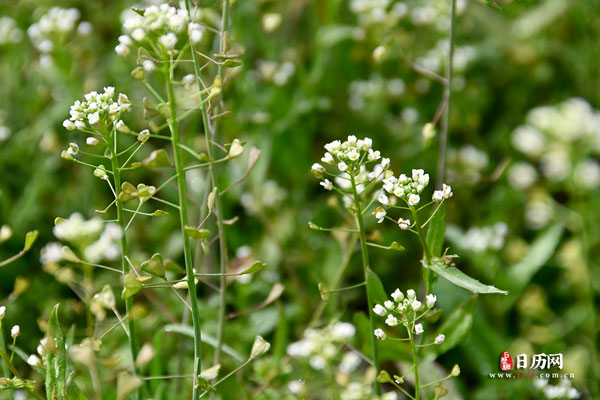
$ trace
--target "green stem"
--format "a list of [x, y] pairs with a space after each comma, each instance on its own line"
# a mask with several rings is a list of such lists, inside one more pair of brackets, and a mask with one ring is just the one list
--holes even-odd
[[442, 122], [442, 127], [440, 135], [438, 153], [438, 158], [436, 178], [437, 182], [436, 187], [441, 187], [444, 178], [445, 172], [446, 152], [448, 136], [451, 99], [453, 68], [454, 46], [454, 37], [456, 9], [456, 0], [451, 0], [449, 44], [449, 51], [446, 63], [446, 78], [444, 90], [443, 100], [446, 104], [444, 111]]
[[414, 370], [415, 382], [415, 394], [414, 399], [419, 400], [420, 383], [419, 382], [419, 373], [417, 357], [416, 351], [417, 351], [411, 328], [407, 326], [407, 329], [410, 341], [411, 348], [413, 359]]
[[[2, 322], [0, 319], [0, 350], [6, 353], [6, 349], [2, 327]], [[10, 372], [9, 368], [7, 364], [3, 362], [2, 364], [3, 372], [3, 376], [9, 378], [10, 376]]]
[[[353, 173], [349, 173], [350, 177], [356, 212], [356, 217], [359, 233], [364, 276], [365, 281], [368, 281], [369, 260], [368, 249], [364, 225], [359, 196], [357, 192], [355, 180]], [[366, 285], [366, 290], [369, 312], [369, 317], [371, 325], [371, 340], [372, 354], [377, 376], [380, 372], [377, 339], [373, 333], [376, 328], [376, 321], [373, 309], [374, 306], [369, 291], [369, 285]], [[381, 387], [379, 383], [375, 382], [376, 393], [379, 397], [381, 394]]]
[[[113, 172], [114, 188], [116, 200], [117, 218], [117, 222], [122, 232], [120, 241], [121, 249], [121, 254], [122, 272], [123, 276], [129, 273], [130, 269], [129, 265], [126, 261], [126, 257], [128, 253], [128, 244], [125, 229], [124, 207], [122, 201], [118, 198], [121, 191], [121, 182], [120, 167], [118, 163], [117, 150], [118, 139], [117, 137], [118, 133], [115, 129], [112, 133], [113, 139], [113, 147], [109, 149], [111, 157], [111, 164]], [[134, 375], [137, 374], [134, 366], [138, 351], [135, 336], [135, 323], [132, 317], [133, 307], [133, 299], [130, 297], [125, 300], [126, 310], [128, 318], [128, 328], [129, 334], [128, 338], [132, 362], [132, 368]], [[136, 398], [141, 399], [140, 391], [136, 391]]]
[[183, 239], [183, 245], [188, 287], [190, 298], [194, 336], [194, 369], [193, 400], [197, 400], [199, 395], [198, 382], [198, 376], [201, 371], [201, 358], [202, 354], [201, 343], [200, 317], [199, 313], [195, 279], [194, 275], [193, 260], [190, 239], [184, 232], [184, 228], [188, 223], [188, 210], [185, 174], [184, 166], [181, 151], [179, 144], [179, 131], [177, 122], [177, 104], [174, 93], [172, 81], [169, 71], [169, 59], [165, 56], [165, 69], [164, 69], [170, 115], [169, 120], [169, 126], [171, 133], [171, 140], [177, 176], [177, 180], [179, 199], [179, 206], [180, 222]]

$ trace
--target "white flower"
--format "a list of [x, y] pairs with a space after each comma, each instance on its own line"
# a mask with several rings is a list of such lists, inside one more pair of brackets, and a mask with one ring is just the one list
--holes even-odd
[[354, 135], [349, 135], [347, 139], [347, 142], [350, 144], [356, 144], [357, 142], [357, 137]]
[[324, 189], [330, 191], [333, 189], [333, 185], [332, 182], [327, 179], [323, 180], [325, 181], [320, 182], [320, 185], [323, 186]]
[[390, 309], [388, 310], [392, 310], [393, 309], [395, 304], [393, 304], [395, 303], [389, 300], [386, 300], [384, 303], [385, 308]]
[[76, 122], [75, 120], [75, 125], [76, 129], [81, 129], [85, 128], [85, 123], [83, 121], [77, 120]]
[[378, 197], [378, 201], [383, 205], [389, 205], [389, 200], [387, 196], [383, 193], [381, 193]]
[[202, 41], [203, 35], [202, 31], [198, 29], [195, 29], [190, 32], [189, 33], [190, 41], [196, 44]]
[[346, 172], [348, 170], [348, 166], [345, 162], [341, 161], [342, 162], [338, 163], [338, 169], [342, 172]]
[[137, 137], [137, 140], [141, 142], [144, 142], [149, 138], [150, 134], [150, 133], [148, 129], [145, 129], [140, 132]]
[[94, 112], [94, 113], [88, 115], [88, 122], [93, 125], [94, 124], [98, 123], [100, 118], [98, 112]]
[[129, 53], [130, 51], [129, 47], [123, 44], [120, 44], [115, 47], [115, 52], [121, 57], [126, 57]]
[[349, 339], [354, 336], [356, 331], [356, 327], [352, 324], [347, 322], [336, 322], [331, 329], [331, 336], [334, 340], [343, 341]]
[[121, 132], [125, 133], [129, 133], [131, 132], [130, 130], [125, 124], [122, 120], [118, 120], [115, 126], [116, 129]]
[[404, 298], [404, 296], [402, 292], [397, 288], [391, 295], [395, 302], [399, 302], [403, 300]]
[[4, 319], [6, 311], [6, 307], [4, 306], [0, 306], [0, 321]]
[[375, 217], [378, 221], [378, 223], [382, 223], [386, 215], [386, 210], [381, 207], [379, 207], [374, 211], [374, 215]]
[[421, 302], [415, 299], [411, 303], [411, 308], [414, 310], [412, 311], [417, 311], [421, 308], [422, 304]]
[[92, 146], [96, 146], [99, 142], [99, 140], [97, 138], [93, 137], [87, 137], [86, 140], [86, 144]]
[[326, 361], [323, 357], [318, 355], [314, 355], [309, 359], [309, 363], [311, 367], [315, 370], [322, 370], [326, 365]]
[[300, 394], [304, 389], [304, 384], [302, 381], [298, 380], [293, 380], [295, 381], [290, 381], [287, 386], [289, 391], [293, 394]]
[[311, 168], [312, 173], [316, 175], [320, 175], [325, 172], [325, 168], [321, 165], [318, 163], [314, 163]]
[[435, 305], [437, 298], [435, 295], [431, 294], [430, 294], [426, 296], [426, 303], [428, 308], [433, 308]]
[[321, 159], [321, 161], [327, 164], [333, 164], [334, 162], [333, 156], [328, 152], [327, 151]]
[[118, 40], [120, 44], [127, 47], [128, 46], [132, 45], [133, 43], [131, 39], [128, 35], [123, 35], [119, 36]]
[[408, 196], [408, 203], [410, 206], [414, 206], [418, 204], [420, 201], [420, 196], [416, 194], [413, 193]]
[[371, 161], [375, 161], [381, 158], [380, 152], [378, 151], [374, 151], [371, 149], [369, 149], [368, 152], [368, 160]]
[[397, 197], [403, 197], [404, 195], [404, 188], [400, 186], [398, 186], [393, 190], [393, 194]]
[[349, 158], [351, 161], [355, 161], [359, 159], [360, 155], [354, 148], [347, 153], [348, 160]]
[[442, 201], [444, 197], [443, 198], [443, 194], [441, 190], [435, 190], [432, 197], [432, 200], [438, 202]]
[[75, 123], [68, 119], [63, 121], [63, 127], [64, 127], [68, 130], [74, 130], [75, 128]]
[[379, 329], [375, 329], [374, 332], [375, 337], [380, 340], [385, 340], [387, 336], [385, 332], [382, 329], [378, 328]]
[[451, 186], [444, 184], [443, 185], [442, 193], [444, 198], [445, 199], [449, 199], [453, 194], [451, 187]]
[[408, 291], [407, 289], [407, 298], [411, 300], [414, 300], [416, 297], [416, 293], [413, 289], [409, 289]]
[[70, 156], [77, 155], [79, 152], [79, 148], [77, 144], [75, 143], [70, 143], [68, 148], [67, 149], [67, 154], [72, 155]]
[[159, 38], [159, 42], [167, 49], [174, 49], [175, 46], [177, 42], [177, 37], [174, 33], [170, 32]]
[[380, 305], [381, 304], [376, 304], [373, 309], [373, 312], [378, 315], [383, 317], [384, 316], [388, 313], [387, 312], [386, 308]]
[[19, 336], [20, 336], [21, 332], [20, 330], [20, 326], [18, 325], [14, 325], [11, 329], [11, 337], [14, 339]]
[[390, 164], [390, 159], [388, 158], [383, 158], [381, 164], [382, 169], [387, 170], [389, 168]]
[[423, 333], [424, 331], [423, 327], [421, 323], [417, 323], [414, 328], [416, 336], [417, 335], [419, 335]]
[[131, 37], [138, 42], [143, 40], [145, 38], [146, 34], [143, 28], [137, 28], [131, 33]]
[[339, 366], [340, 372], [348, 374], [355, 370], [360, 364], [362, 360], [360, 356], [353, 352], [345, 353]]
[[399, 226], [401, 230], [406, 230], [410, 229], [411, 223], [409, 219], [407, 219], [399, 218], [398, 223]]
[[37, 356], [33, 354], [29, 356], [27, 360], [27, 363], [32, 366], [39, 366], [41, 365], [41, 361], [38, 356]]
[[144, 60], [142, 64], [144, 70], [150, 73], [154, 71], [156, 68], [156, 66], [154, 62], [150, 60]]
[[329, 143], [324, 146], [327, 151], [335, 154], [340, 147], [341, 146], [341, 142], [338, 140], [336, 140]]
[[438, 335], [437, 335], [434, 341], [434, 344], [438, 345], [443, 343], [445, 340], [445, 336], [444, 334], [440, 334]]
[[365, 137], [363, 140], [363, 146], [364, 150], [368, 150], [371, 149], [372, 145], [372, 139]]
[[386, 319], [385, 322], [387, 325], [392, 327], [398, 325], [398, 321], [396, 317], [395, 317], [391, 314], [389, 314]]

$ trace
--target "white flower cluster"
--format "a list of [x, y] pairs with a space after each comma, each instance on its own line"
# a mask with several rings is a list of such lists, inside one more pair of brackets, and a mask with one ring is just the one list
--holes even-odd
[[92, 127], [98, 124], [102, 124], [106, 125], [114, 122], [119, 125], [119, 116], [124, 112], [129, 110], [131, 105], [127, 95], [119, 93], [117, 101], [114, 101], [115, 87], [105, 87], [103, 93], [99, 93], [92, 91], [84, 96], [84, 101], [77, 100], [70, 108], [70, 113], [71, 117], [63, 122], [63, 126], [68, 130], [83, 129], [87, 127]]
[[[367, 80], [356, 80], [351, 82], [348, 87], [348, 105], [352, 110], [357, 111], [364, 110], [368, 104], [378, 104], [382, 99], [391, 98], [397, 98], [404, 93], [406, 86], [404, 81], [400, 78], [384, 79], [380, 74], [374, 74]], [[370, 107], [367, 111], [371, 111]]]
[[[418, 205], [421, 199], [420, 195], [429, 183], [429, 174], [427, 174], [421, 169], [413, 169], [411, 177], [402, 174], [397, 178], [392, 176], [383, 180], [383, 187], [384, 191], [396, 197], [404, 200], [411, 207]], [[450, 198], [453, 194], [450, 185], [443, 184], [443, 189], [435, 191], [431, 199], [438, 202]], [[389, 197], [383, 193], [379, 197], [379, 202], [386, 206], [389, 204]]]
[[[389, 168], [390, 162], [389, 158], [382, 158], [380, 152], [372, 149], [372, 141], [370, 138], [358, 139], [355, 135], [351, 135], [343, 142], [336, 140], [324, 146], [327, 151], [321, 159], [322, 162], [329, 165], [336, 165], [339, 171], [343, 175], [336, 177], [336, 183], [343, 189], [348, 189], [350, 186], [350, 178], [353, 176], [359, 192], [365, 183], [381, 178], [386, 170]], [[311, 169], [312, 173], [319, 178], [323, 178], [323, 176], [326, 172], [326, 168], [322, 164], [314, 163]], [[327, 190], [331, 191], [333, 188], [333, 183], [326, 178], [319, 184]], [[371, 172], [367, 171], [366, 164], [378, 162]]]
[[504, 245], [505, 239], [508, 233], [508, 226], [503, 222], [499, 222], [493, 225], [481, 227], [471, 227], [465, 233], [461, 232], [460, 228], [453, 226], [448, 226], [447, 230], [447, 234], [450, 239], [463, 249], [472, 251], [476, 253], [482, 253], [489, 249], [496, 251], [501, 249]]
[[[167, 50], [174, 50], [178, 40], [178, 35], [187, 29], [188, 37], [194, 44], [202, 41], [203, 29], [201, 25], [194, 22], [190, 22], [187, 11], [183, 8], [177, 8], [164, 3], [159, 6], [152, 5], [145, 9], [142, 16], [136, 13], [132, 13], [124, 18], [123, 29], [125, 34], [119, 37], [119, 43], [115, 48], [116, 53], [123, 58], [130, 53], [130, 47], [135, 43], [140, 45], [147, 39], [151, 40], [157, 43]], [[147, 66], [143, 67], [148, 70]]]
[[320, 330], [314, 329], [307, 329], [304, 333], [304, 337], [299, 341], [290, 344], [287, 348], [287, 354], [292, 357], [299, 358], [307, 358], [311, 367], [315, 370], [323, 370], [329, 361], [335, 357], [338, 352], [340, 343], [345, 343], [353, 337], [356, 331], [354, 325], [344, 322], [336, 322]]
[[[400, 324], [404, 325], [407, 329], [411, 329], [414, 334], [419, 335], [424, 332], [423, 325], [416, 322], [421, 318], [435, 306], [437, 299], [436, 295], [430, 294], [425, 297], [425, 305], [417, 299], [416, 292], [411, 289], [407, 290], [406, 297], [398, 288], [390, 294], [393, 300], [384, 301], [384, 305], [376, 304], [373, 309], [373, 312], [380, 317], [385, 317], [385, 324], [391, 327], [394, 327]], [[383, 329], [379, 328], [374, 330], [374, 335], [380, 340], [384, 340], [388, 337]], [[445, 335], [441, 334], [434, 339], [434, 344], [441, 344], [445, 339]], [[421, 315], [416, 315], [421, 312]]]
[[600, 165], [596, 159], [600, 152], [600, 112], [593, 109], [587, 101], [579, 98], [572, 98], [554, 106], [548, 106], [536, 107], [529, 112], [526, 119], [526, 124], [518, 127], [512, 133], [512, 144], [515, 149], [529, 158], [531, 162], [518, 162], [511, 167], [508, 177], [510, 184], [517, 189], [525, 189], [534, 184], [538, 176], [535, 164], [539, 164], [541, 175], [553, 182], [561, 182], [571, 177], [578, 187], [589, 190], [600, 186]]
[[[122, 230], [117, 224], [113, 223], [106, 224], [100, 219], [96, 217], [86, 221], [80, 213], [73, 213], [69, 218], [59, 221], [56, 225], [53, 230], [54, 235], [59, 239], [74, 244], [82, 253], [86, 261], [96, 263], [102, 260], [115, 260], [120, 254], [120, 247], [118, 243], [122, 235]], [[62, 261], [62, 247], [60, 243], [52, 242], [42, 248], [40, 258], [43, 265]]]
[[16, 23], [14, 19], [8, 16], [0, 17], [0, 46], [2, 46], [11, 43], [17, 43], [21, 41], [23, 36], [23, 32], [18, 28]]
[[[75, 8], [71, 8], [67, 9], [59, 7], [51, 7], [47, 13], [40, 18], [39, 22], [33, 24], [28, 28], [27, 32], [31, 40], [37, 49], [42, 53], [49, 53], [54, 49], [53, 37], [64, 37], [64, 35], [73, 31], [77, 27], [77, 23], [80, 17], [80, 11]], [[82, 23], [85, 30], [88, 23]]]
[[570, 379], [564, 378], [559, 381], [557, 385], [549, 384], [548, 379], [542, 378], [544, 379], [536, 379], [533, 385], [542, 390], [544, 396], [548, 399], [579, 399], [581, 396], [581, 394], [576, 388], [572, 387], [572, 383]]

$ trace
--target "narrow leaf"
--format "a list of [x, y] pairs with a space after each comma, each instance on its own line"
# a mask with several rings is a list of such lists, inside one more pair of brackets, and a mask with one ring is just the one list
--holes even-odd
[[443, 245], [445, 234], [445, 217], [446, 213], [445, 208], [442, 204], [439, 208], [429, 223], [429, 228], [427, 232], [426, 239], [427, 244], [432, 252], [434, 257], [440, 257], [442, 254]]
[[254, 264], [244, 271], [239, 274], [242, 275], [251, 274], [264, 269], [267, 265], [267, 264], [260, 261], [256, 261]]
[[461, 287], [474, 293], [479, 293], [486, 294], [495, 293], [508, 294], [508, 292], [497, 288], [493, 286], [483, 284], [475, 279], [467, 275], [457, 268], [455, 267], [448, 267], [438, 260], [434, 260], [431, 264], [428, 265], [424, 263], [425, 266], [435, 272], [455, 285]]
[[210, 237], [211, 233], [209, 230], [205, 229], [201, 229], [190, 226], [185, 226], [184, 228], [184, 232], [192, 239], [201, 239]]
[[441, 326], [437, 332], [446, 336], [443, 343], [439, 345], [435, 345], [430, 347], [432, 354], [438, 356], [450, 350], [463, 341], [470, 331], [472, 325], [474, 308], [479, 294], [475, 294], [466, 302], [458, 308], [453, 311]]
[[387, 299], [388, 301], [388, 296], [378, 276], [372, 269], [368, 268], [367, 271], [367, 289], [368, 295], [370, 299], [373, 304], [383, 304]]
[[155, 150], [151, 152], [151, 153], [143, 162], [146, 167], [154, 168], [158, 168], [167, 167], [171, 166], [171, 163], [165, 150], [160, 148], [159, 150]]

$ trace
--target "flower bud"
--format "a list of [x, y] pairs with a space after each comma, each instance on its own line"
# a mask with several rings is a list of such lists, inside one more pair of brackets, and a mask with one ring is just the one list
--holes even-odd
[[11, 336], [14, 340], [15, 338], [21, 335], [21, 333], [19, 325], [14, 325], [11, 329]]

